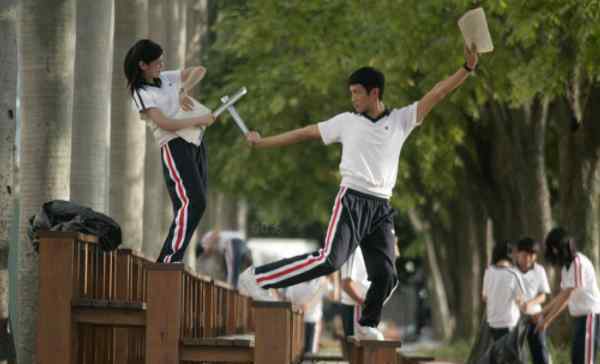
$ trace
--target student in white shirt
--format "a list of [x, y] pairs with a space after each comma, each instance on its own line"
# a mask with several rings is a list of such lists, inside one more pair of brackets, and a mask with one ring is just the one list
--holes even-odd
[[433, 107], [464, 82], [477, 65], [478, 57], [476, 52], [465, 48], [465, 64], [452, 75], [439, 83], [420, 100], [406, 107], [389, 109], [383, 104], [384, 86], [384, 74], [370, 67], [362, 67], [349, 76], [348, 84], [354, 111], [339, 114], [328, 120], [274, 136], [263, 138], [256, 132], [247, 133], [247, 140], [258, 148], [280, 147], [308, 140], [321, 140], [324, 144], [341, 143], [342, 147], [340, 170], [342, 178], [339, 191], [334, 204], [330, 221], [322, 248], [312, 253], [297, 256], [247, 270], [240, 279], [248, 293], [256, 298], [262, 295], [260, 289], [285, 287], [332, 273], [342, 266], [357, 247], [361, 247], [371, 285], [362, 309], [362, 314], [356, 336], [366, 339], [377, 339], [383, 337], [377, 327], [381, 319], [382, 307], [393, 292], [398, 281], [394, 265], [393, 211], [389, 202], [396, 181], [400, 152], [403, 144], [414, 129], [421, 124]]
[[518, 272], [514, 270], [509, 253], [509, 245], [505, 242], [499, 242], [494, 247], [492, 254], [492, 263], [485, 271], [484, 276], [482, 298], [486, 305], [486, 319], [489, 326], [492, 337], [495, 341], [508, 334], [517, 323], [520, 317], [519, 306], [523, 292], [523, 285]]
[[[545, 269], [540, 265], [536, 263], [539, 250], [539, 244], [530, 238], [526, 237], [518, 241], [516, 247], [515, 259], [517, 267], [521, 273], [525, 290], [521, 310], [529, 315], [535, 315], [542, 311], [541, 305], [545, 302], [547, 294], [551, 292]], [[528, 337], [528, 342], [531, 353], [533, 364], [550, 364], [549, 352], [546, 343], [546, 336], [544, 331], [536, 331], [534, 322], [529, 323]]]
[[[223, 278], [226, 282], [235, 288], [238, 286], [239, 273], [252, 264], [252, 256], [243, 235], [241, 231], [223, 230], [209, 230], [202, 238], [196, 247], [196, 258], [200, 264], [205, 260], [210, 259], [211, 256], [216, 255], [224, 265], [217, 271], [224, 271]], [[209, 276], [213, 277], [210, 271], [206, 272]], [[199, 272], [203, 269], [200, 267]]]
[[561, 312], [568, 306], [569, 312], [573, 319], [573, 339], [571, 349], [571, 360], [573, 364], [595, 364], [595, 358], [600, 339], [598, 332], [600, 305], [600, 292], [598, 288], [595, 269], [590, 260], [583, 254], [577, 251], [575, 241], [563, 228], [557, 227], [549, 232], [546, 238], [546, 260], [557, 268], [561, 267], [561, 290], [557, 296], [553, 298], [535, 318], [538, 331], [545, 331]]
[[[132, 46], [125, 57], [124, 69], [132, 99], [132, 104], [140, 113], [141, 118], [147, 122], [160, 146], [164, 177], [174, 210], [173, 220], [157, 262], [166, 263], [180, 262], [183, 258], [185, 250], [206, 207], [207, 187], [207, 157], [204, 142], [200, 140], [201, 133], [199, 128], [211, 125], [215, 119], [210, 112], [205, 115], [179, 119], [175, 117], [181, 109], [191, 112], [194, 104], [187, 94], [204, 76], [206, 71], [204, 67], [199, 66], [173, 71], [163, 71], [163, 51], [160, 45], [148, 39], [141, 39]], [[187, 140], [179, 136], [176, 132], [196, 127], [198, 138]]]

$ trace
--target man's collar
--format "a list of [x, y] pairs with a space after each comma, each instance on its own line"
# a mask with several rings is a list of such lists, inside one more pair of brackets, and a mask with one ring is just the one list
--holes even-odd
[[391, 111], [387, 108], [385, 108], [383, 112], [378, 116], [375, 118], [373, 118], [366, 113], [367, 112], [360, 113], [360, 115], [366, 118], [372, 122], [375, 123], [381, 119], [389, 115]]

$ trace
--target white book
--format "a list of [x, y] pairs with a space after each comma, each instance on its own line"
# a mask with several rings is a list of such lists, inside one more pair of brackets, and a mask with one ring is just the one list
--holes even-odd
[[[199, 145], [202, 139], [204, 133], [205, 127], [197, 126], [180, 129], [174, 132], [176, 134], [188, 142], [194, 144]], [[192, 101], [193, 105], [192, 110], [188, 111], [185, 111], [180, 108], [178, 112], [174, 117], [176, 119], [180, 119], [201, 116], [209, 114], [211, 110], [196, 100], [190, 97]]]
[[493, 51], [494, 48], [483, 8], [481, 7], [471, 10], [466, 13], [459, 19], [458, 24], [463, 36], [466, 45], [469, 46], [476, 45], [478, 53], [484, 53]]

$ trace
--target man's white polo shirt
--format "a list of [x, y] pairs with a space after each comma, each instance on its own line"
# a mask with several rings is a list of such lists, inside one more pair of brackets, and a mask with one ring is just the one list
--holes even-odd
[[340, 171], [342, 178], [341, 185], [352, 189], [379, 197], [389, 199], [396, 182], [400, 152], [405, 141], [411, 132], [417, 125], [417, 101], [411, 105], [400, 109], [393, 109], [377, 120], [373, 121], [363, 115], [349, 112], [339, 114], [328, 120], [317, 124], [324, 144], [342, 143], [342, 156], [340, 166]]

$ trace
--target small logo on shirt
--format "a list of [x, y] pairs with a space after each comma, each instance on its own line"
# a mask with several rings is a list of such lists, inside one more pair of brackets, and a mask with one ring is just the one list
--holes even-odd
[[389, 126], [385, 126], [385, 130], [389, 130]]

